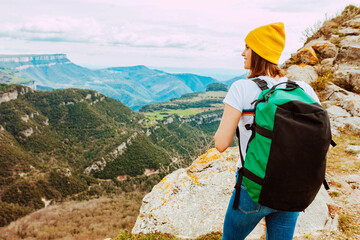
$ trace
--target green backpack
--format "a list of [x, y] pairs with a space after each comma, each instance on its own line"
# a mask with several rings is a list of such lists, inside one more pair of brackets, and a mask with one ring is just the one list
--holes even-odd
[[[245, 125], [246, 129], [252, 132], [247, 148], [245, 161], [240, 148], [240, 155], [243, 167], [239, 169], [237, 182], [235, 200], [232, 209], [237, 209], [239, 203], [241, 183], [243, 183], [248, 193], [253, 201], [276, 210], [295, 212], [305, 210], [314, 199], [323, 183], [328, 187], [325, 181], [326, 157], [330, 144], [335, 145], [331, 138], [330, 121], [326, 110], [293, 81], [282, 82], [268, 89], [266, 81], [258, 78], [253, 80], [262, 90], [257, 100], [253, 102], [255, 106], [254, 124]], [[277, 87], [282, 84], [287, 85], [283, 87]], [[237, 134], [239, 138], [239, 128]]]

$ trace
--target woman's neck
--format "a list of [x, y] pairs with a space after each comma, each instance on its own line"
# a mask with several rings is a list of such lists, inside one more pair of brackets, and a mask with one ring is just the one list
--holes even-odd
[[278, 75], [275, 76], [265, 75], [266, 77], [270, 77], [277, 81], [278, 80], [280, 79], [280, 76]]

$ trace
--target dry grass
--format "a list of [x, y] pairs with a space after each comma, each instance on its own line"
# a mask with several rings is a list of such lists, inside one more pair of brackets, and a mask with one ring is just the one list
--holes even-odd
[[342, 14], [338, 14], [334, 17], [326, 20], [322, 23], [320, 21], [316, 22], [313, 26], [308, 27], [303, 33], [304, 38], [306, 38], [306, 40], [305, 44], [306, 44], [312, 40], [317, 39], [321, 37], [324, 37], [327, 41], [334, 34], [338, 34], [338, 27], [342, 25], [347, 21], [353, 18], [357, 15], [360, 14], [360, 8], [356, 6], [352, 5], [348, 5], [341, 13]]
[[122, 231], [112, 240], [182, 240], [179, 238], [177, 238], [169, 234], [156, 233], [150, 234], [142, 234], [134, 235], [127, 231]]
[[112, 198], [103, 198], [80, 202], [73, 201], [51, 206], [40, 210], [18, 220], [5, 227], [0, 228], [0, 239], [12, 240], [13, 239], [37, 239], [41, 240], [54, 239], [83, 239], [92, 240], [103, 239], [107, 237], [112, 237], [117, 235], [120, 229], [131, 230], [135, 223], [144, 193], [135, 193], [124, 195], [119, 195]]
[[323, 66], [317, 66], [315, 69], [318, 76], [318, 78], [314, 81], [310, 83], [311, 87], [315, 90], [321, 101], [322, 100], [324, 93], [323, 92], [330, 81], [334, 81], [335, 78], [333, 74], [334, 70]]
[[355, 175], [359, 176], [360, 164], [360, 159], [356, 158], [356, 154], [346, 151], [347, 146], [352, 145], [360, 145], [360, 137], [346, 128], [341, 131], [342, 135], [339, 137], [334, 137], [335, 142], [338, 144], [335, 148], [331, 149], [328, 155], [328, 161], [327, 172], [331, 175], [332, 181], [330, 185], [332, 193], [337, 192], [337, 194], [332, 194], [331, 196], [337, 207], [334, 208], [334, 212], [339, 215], [339, 231], [331, 235], [331, 237], [326, 238], [324, 237], [318, 239], [360, 239], [360, 204], [357, 199], [355, 194], [359, 189], [356, 187], [350, 185], [347, 181], [349, 175]]
[[328, 154], [327, 169], [334, 176], [338, 175], [351, 174], [359, 174], [359, 164], [360, 160], [356, 158], [355, 154], [354, 154], [345, 150], [350, 145], [360, 145], [360, 139], [358, 134], [352, 132], [346, 128], [341, 130], [341, 136], [339, 137], [334, 136], [334, 140], [337, 144], [337, 146], [331, 149]]
[[[112, 240], [183, 240], [180, 238], [178, 238], [169, 234], [156, 233], [150, 234], [141, 234], [135, 235], [130, 233], [126, 231], [123, 231], [119, 233], [117, 237]], [[222, 236], [222, 234], [218, 232], [213, 232], [199, 237], [194, 240], [221, 240]]]

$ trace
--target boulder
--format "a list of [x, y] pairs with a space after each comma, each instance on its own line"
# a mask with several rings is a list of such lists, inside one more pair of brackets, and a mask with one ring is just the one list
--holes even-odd
[[306, 44], [306, 47], [310, 47], [316, 51], [322, 58], [332, 58], [336, 57], [338, 51], [336, 46], [332, 43], [329, 41], [324, 40], [320, 40], [316, 39], [318, 40], [313, 40]]
[[352, 131], [360, 134], [360, 96], [351, 92], [345, 90], [331, 83], [325, 88], [325, 97], [328, 101], [327, 102], [327, 111], [328, 111], [331, 123], [332, 133], [335, 135], [339, 135], [338, 128], [342, 128], [347, 127]]
[[[144, 197], [140, 212], [134, 227], [131, 233], [152, 233], [156, 232], [169, 233], [181, 238], [195, 238], [211, 232], [222, 232], [223, 221], [235, 181], [236, 163], [239, 157], [238, 147], [227, 149], [224, 153], [220, 154], [217, 150], [211, 149], [205, 154], [201, 156], [189, 167], [184, 169], [180, 169], [168, 175], [158, 184], [153, 188], [151, 192]], [[314, 202], [308, 208], [305, 212], [301, 212], [295, 232], [295, 236], [299, 236], [308, 233], [314, 234], [325, 229], [331, 231], [336, 229], [337, 225], [337, 218], [332, 218], [329, 213], [328, 204], [334, 204], [324, 188], [322, 187]], [[258, 239], [265, 234], [265, 225], [262, 221], [253, 231], [247, 239]]]
[[4, 102], [7, 102], [12, 100], [17, 99], [18, 95], [18, 91], [16, 89], [15, 91], [9, 92], [7, 92], [0, 94], [0, 104]]
[[216, 150], [212, 149], [200, 157], [188, 168], [178, 170], [165, 177], [162, 181], [153, 188], [151, 192], [144, 197], [142, 206], [138, 218], [132, 231], [134, 233], [149, 233], [156, 232], [170, 233], [180, 237], [188, 238], [195, 237], [215, 231], [222, 231], [222, 224], [230, 197], [233, 190], [236, 167], [235, 165], [239, 155], [236, 148], [232, 148], [221, 154]]
[[344, 38], [340, 41], [339, 45], [343, 47], [344, 46], [355, 46], [359, 47], [360, 45], [360, 41], [359, 43], [360, 36], [348, 36]]
[[360, 203], [360, 190], [358, 189], [354, 189], [354, 190], [347, 199], [347, 201], [349, 201], [351, 205], [353, 205], [355, 209]]
[[318, 58], [313, 48], [311, 47], [304, 47], [297, 52], [296, 56], [299, 58], [300, 58], [301, 62], [305, 64], [314, 65], [318, 63]]
[[350, 28], [343, 28], [338, 30], [339, 33], [345, 35], [343, 36], [354, 35], [360, 35], [360, 29]]
[[335, 105], [332, 105], [326, 108], [326, 109], [330, 118], [331, 119], [335, 119], [351, 117], [351, 113], [350, 115], [347, 111], [340, 107]]
[[[348, 175], [345, 180], [351, 187], [353, 189], [360, 189], [360, 175], [352, 174], [353, 175]], [[356, 153], [357, 151], [359, 154], [360, 150], [360, 146], [359, 145], [355, 145], [355, 149], [350, 148], [352, 151]], [[348, 151], [348, 147], [346, 150]], [[359, 201], [360, 197], [358, 200]]]
[[[346, 149], [346, 151], [356, 153], [360, 153], [360, 145], [348, 145]], [[351, 177], [353, 178], [357, 176], [358, 178], [357, 177], [359, 184], [360, 182], [360, 176], [354, 175]]]
[[323, 66], [325, 68], [332, 69], [334, 65], [335, 58], [325, 58], [327, 59], [323, 59], [321, 62], [321, 66]]
[[345, 64], [339, 64], [337, 67], [337, 69], [334, 74], [335, 77], [338, 78], [343, 79], [351, 86], [352, 86], [354, 92], [360, 93], [360, 66], [356, 66]]
[[345, 124], [345, 126], [346, 126], [352, 131], [360, 135], [360, 118], [358, 117], [349, 117], [351, 118], [346, 118], [343, 120], [343, 124]]
[[354, 28], [360, 28], [360, 15], [358, 15], [358, 16], [344, 23], [345, 26], [348, 26]]
[[286, 76], [290, 79], [292, 80], [303, 81], [309, 84], [310, 83], [316, 80], [318, 76], [314, 67], [307, 65], [292, 65], [287, 69], [287, 73]]
[[[360, 56], [360, 46], [355, 46], [351, 45], [353, 46], [343, 46], [341, 47], [337, 56], [336, 60], [342, 62], [346, 62], [355, 60], [359, 60]], [[359, 40], [360, 42], [360, 37]]]
[[336, 59], [337, 62], [347, 62], [351, 61], [355, 63], [357, 65], [359, 65], [360, 53], [360, 36], [348, 36], [341, 40], [340, 43], [341, 48], [340, 46], [339, 52]]
[[331, 83], [326, 87], [325, 92], [325, 96], [326, 100], [336, 102], [338, 106], [344, 109], [354, 117], [360, 117], [360, 96], [351, 92], [347, 91], [343, 88], [339, 87], [332, 83]]

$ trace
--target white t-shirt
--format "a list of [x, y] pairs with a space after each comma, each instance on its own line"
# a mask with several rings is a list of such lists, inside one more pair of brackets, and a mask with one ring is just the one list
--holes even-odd
[[[246, 124], [252, 124], [254, 116], [254, 107], [251, 103], [259, 97], [261, 90], [257, 85], [257, 84], [250, 79], [242, 79], [233, 83], [230, 88], [223, 102], [223, 103], [228, 104], [243, 113], [238, 124], [239, 129], [240, 133], [240, 139], [241, 149], [244, 159], [245, 159], [247, 145], [251, 135], [251, 130], [247, 130], [245, 127]], [[318, 98], [311, 86], [306, 83], [302, 81], [295, 81], [304, 91], [316, 101], [320, 103]], [[269, 88], [281, 82], [285, 82], [288, 80], [285, 76], [277, 80], [273, 78], [265, 76], [261, 76], [257, 78], [264, 79], [267, 83]], [[237, 163], [237, 168], [242, 166], [240, 158]], [[285, 86], [281, 85], [278, 87], [285, 87], [286, 85]]]

